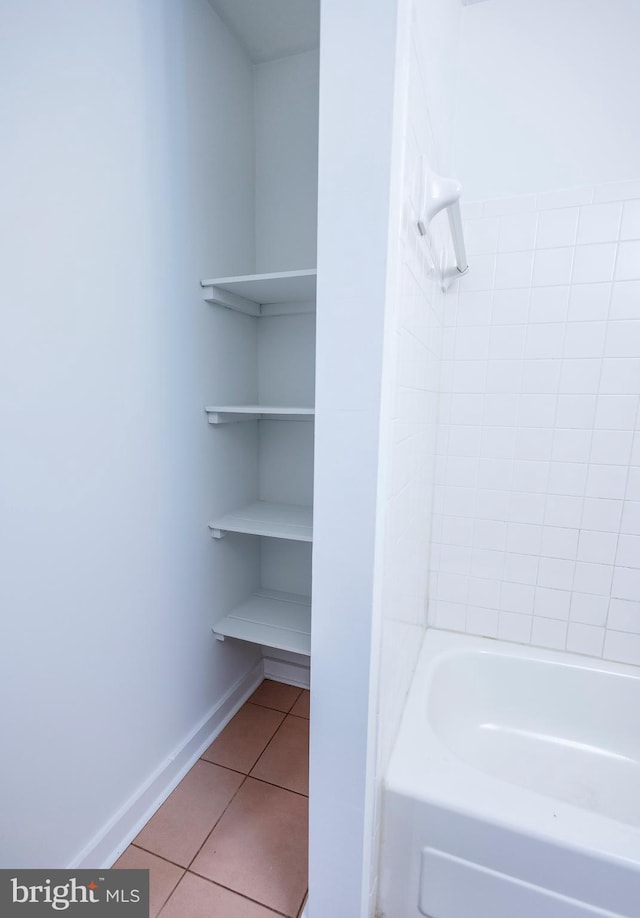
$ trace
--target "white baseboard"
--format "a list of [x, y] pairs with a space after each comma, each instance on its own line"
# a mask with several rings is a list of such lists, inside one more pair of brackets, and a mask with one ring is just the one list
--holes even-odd
[[112, 819], [96, 833], [93, 838], [69, 865], [69, 869], [93, 869], [110, 867], [135, 837], [201, 755], [258, 686], [265, 674], [262, 660], [234, 684], [222, 699], [201, 721], [180, 745], [165, 760], [148, 779], [129, 799]]
[[310, 663], [309, 658], [302, 655], [285, 651], [278, 651], [263, 647], [263, 655], [264, 677], [270, 679], [299, 687], [310, 688]]

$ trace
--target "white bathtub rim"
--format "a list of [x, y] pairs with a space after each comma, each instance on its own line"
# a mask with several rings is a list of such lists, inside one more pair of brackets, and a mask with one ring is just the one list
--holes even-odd
[[[636, 667], [560, 652], [434, 629], [429, 629], [426, 633], [384, 784], [388, 791], [475, 818], [512, 831], [523, 831], [532, 836], [624, 866], [640, 870], [640, 828], [499, 779], [466, 763], [447, 748], [428, 723], [426, 712], [426, 701], [436, 659], [466, 651], [505, 655], [556, 663], [640, 678], [640, 671]], [[421, 730], [415, 730], [412, 724], [421, 724]]]

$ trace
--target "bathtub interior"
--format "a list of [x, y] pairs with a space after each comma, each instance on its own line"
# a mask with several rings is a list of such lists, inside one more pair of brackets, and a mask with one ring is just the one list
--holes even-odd
[[[469, 636], [430, 630], [426, 634], [385, 783], [380, 902], [384, 918], [615, 918], [638, 918], [640, 897], [640, 832], [638, 828], [637, 718], [640, 678], [631, 668]], [[613, 698], [623, 714], [613, 723], [605, 714]]]
[[427, 702], [427, 717], [435, 734], [461, 761], [503, 780], [634, 826], [640, 826], [640, 680], [627, 674], [564, 662], [508, 656], [487, 651], [476, 653], [459, 651], [446, 654], [434, 666]]

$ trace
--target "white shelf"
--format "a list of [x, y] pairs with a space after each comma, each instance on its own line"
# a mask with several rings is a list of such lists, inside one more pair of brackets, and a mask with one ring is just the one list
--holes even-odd
[[208, 279], [201, 281], [206, 301], [227, 307], [253, 316], [286, 314], [296, 312], [313, 312], [316, 294], [316, 269]]
[[311, 606], [310, 597], [274, 591], [259, 590], [213, 626], [214, 633], [221, 639], [229, 637], [310, 656]]
[[235, 405], [237, 406], [209, 406], [205, 408], [210, 424], [215, 424], [263, 419], [306, 420], [312, 418], [315, 412], [315, 408], [291, 406]]
[[312, 507], [271, 503], [263, 501], [257, 501], [214, 520], [208, 524], [214, 538], [222, 538], [226, 532], [237, 532], [296, 541], [312, 542]]

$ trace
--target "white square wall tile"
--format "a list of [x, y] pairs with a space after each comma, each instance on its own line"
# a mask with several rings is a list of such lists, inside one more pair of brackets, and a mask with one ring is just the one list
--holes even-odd
[[640, 602], [620, 599], [612, 598], [610, 604], [607, 622], [607, 627], [615, 631], [622, 631], [640, 634]]
[[619, 535], [615, 553], [615, 563], [619, 566], [633, 568], [640, 568], [640, 536], [634, 535], [629, 535], [623, 533]]
[[625, 430], [634, 430], [640, 399], [636, 396], [628, 395], [624, 396], [608, 395], [600, 395], [597, 399], [594, 427], [598, 429]]
[[526, 288], [517, 288], [506, 290], [495, 290], [493, 294], [492, 325], [509, 325], [518, 324], [523, 325], [528, 321], [530, 289]]
[[580, 531], [577, 560], [609, 565], [614, 564], [616, 557], [616, 552], [618, 540], [618, 533], [602, 532], [587, 530]]
[[542, 323], [564, 322], [567, 318], [570, 290], [570, 286], [559, 286], [535, 287], [531, 289], [531, 295], [529, 315], [529, 322], [534, 323], [544, 322]]
[[537, 586], [535, 593], [534, 612], [536, 616], [541, 616], [554, 619], [567, 620], [569, 617], [571, 594], [569, 590], [560, 590]]
[[531, 638], [532, 623], [533, 619], [531, 615], [524, 615], [505, 611], [501, 611], [499, 615], [498, 628], [498, 638], [505, 641], [528, 644]]
[[627, 241], [619, 243], [615, 269], [615, 273], [614, 277], [616, 281], [635, 280], [640, 278], [640, 241]]
[[524, 356], [526, 333], [526, 329], [524, 326], [512, 325], [492, 326], [490, 333], [489, 350], [489, 354], [492, 359], [509, 359], [520, 358]]
[[[606, 322], [591, 321], [587, 322], [571, 322], [567, 324], [565, 335], [563, 357], [568, 358], [589, 358], [602, 357], [605, 351], [605, 344], [608, 328]], [[616, 353], [611, 356], [618, 356]]]
[[509, 523], [507, 526], [507, 551], [520, 554], [532, 554], [539, 555], [542, 536], [542, 526], [516, 523]]
[[640, 316], [636, 319], [626, 320], [609, 320], [604, 351], [607, 357], [640, 357]]
[[594, 430], [592, 442], [590, 461], [601, 465], [616, 465], [627, 466], [630, 460], [633, 442], [633, 432], [626, 430], [621, 431], [615, 430]]
[[465, 220], [465, 239], [467, 250], [469, 255], [476, 255], [491, 254], [497, 252], [500, 226], [500, 219], [497, 217], [490, 217], [486, 218]]
[[640, 602], [640, 568], [615, 567], [611, 594], [613, 598], [628, 600], [636, 602]]
[[614, 358], [604, 357], [602, 364], [602, 372], [599, 389], [599, 394], [622, 394], [637, 395], [640, 390], [640, 358]]
[[601, 243], [592, 245], [577, 246], [573, 263], [572, 282], [576, 284], [594, 283], [611, 281], [613, 278], [616, 253], [616, 243]]
[[535, 592], [535, 586], [525, 584], [502, 582], [500, 592], [500, 609], [504, 611], [509, 611], [524, 614], [529, 614], [533, 612]]
[[626, 535], [640, 535], [640, 501], [634, 500], [626, 500], [622, 511], [622, 522], [620, 525], [620, 531]]
[[556, 494], [558, 495], [546, 494], [545, 499], [544, 521], [546, 525], [574, 528], [579, 528], [582, 520], [583, 512], [583, 499], [572, 495]]
[[476, 255], [473, 259], [473, 269], [463, 276], [458, 281], [460, 291], [474, 291], [491, 290], [494, 285], [495, 263], [495, 255]]
[[640, 501], [640, 467], [636, 466], [632, 466], [628, 471], [628, 475], [626, 491], [626, 499], [630, 501]]
[[595, 626], [604, 626], [607, 621], [607, 615], [609, 608], [609, 597], [583, 593], [573, 592], [571, 597], [570, 620]]
[[499, 254], [496, 259], [495, 280], [495, 289], [503, 289], [525, 287], [530, 287], [533, 264], [533, 251], [525, 252], [510, 252]]
[[497, 609], [499, 604], [500, 584], [498, 580], [492, 580], [470, 577], [468, 588], [468, 602], [470, 606], [492, 609]]
[[589, 459], [592, 436], [592, 431], [588, 429], [568, 429], [557, 427], [553, 433], [553, 439], [552, 458], [561, 461], [587, 463]]
[[504, 577], [507, 581], [532, 585], [536, 583], [539, 560], [538, 556], [533, 554], [523, 554], [506, 551], [504, 561]]
[[576, 558], [578, 549], [578, 538], [579, 532], [577, 529], [573, 529], [558, 527], [544, 526], [542, 535], [541, 552], [542, 556], [546, 557], [573, 560]]
[[429, 608], [429, 619], [433, 626], [447, 630], [459, 631], [464, 632], [466, 623], [466, 608], [465, 606], [432, 599]]
[[640, 281], [621, 281], [613, 284], [612, 289], [610, 316], [611, 319], [635, 319], [640, 318]]
[[623, 501], [595, 498], [585, 498], [583, 507], [582, 528], [588, 530], [593, 530], [618, 533], [623, 517]]
[[558, 398], [557, 404], [556, 425], [561, 428], [580, 429], [592, 429], [596, 407], [596, 394], [567, 394], [561, 393]]
[[498, 623], [499, 614], [497, 610], [484, 609], [470, 606], [467, 610], [466, 628], [467, 633], [489, 637], [497, 637]]
[[574, 588], [577, 592], [588, 593], [600, 596], [607, 596], [610, 592], [613, 575], [613, 566], [588, 562], [577, 561], [574, 580]]
[[[562, 363], [561, 359], [547, 359], [539, 358], [531, 360], [526, 360], [523, 368], [522, 383], [522, 392], [526, 394], [550, 394], [559, 392]], [[551, 290], [555, 288], [543, 288]]]
[[527, 330], [527, 342], [525, 348], [525, 355], [530, 359], [549, 359], [561, 357], [564, 343], [565, 325], [548, 322], [530, 326]]
[[597, 284], [579, 284], [571, 286], [570, 291], [568, 317], [570, 321], [578, 321], [607, 320], [609, 313], [609, 307], [613, 285], [609, 283], [599, 283]]
[[574, 248], [568, 247], [555, 249], [537, 250], [535, 254], [533, 274], [533, 286], [566, 285], [571, 281]]
[[602, 360], [598, 358], [576, 358], [563, 360], [560, 379], [560, 392], [568, 394], [585, 394], [596, 395], [599, 391], [602, 369]]
[[586, 624], [570, 622], [568, 628], [566, 644], [566, 650], [573, 652], [593, 656], [601, 656], [604, 643], [605, 631], [604, 627], [598, 627]]
[[570, 207], [539, 212], [536, 242], [536, 248], [554, 248], [575, 245], [579, 211], [577, 207]]
[[585, 494], [589, 497], [593, 497], [620, 500], [624, 499], [627, 480], [627, 467], [622, 465], [600, 465], [590, 464]]
[[575, 567], [575, 561], [559, 558], [541, 557], [538, 566], [538, 577], [537, 584], [542, 587], [546, 587], [561, 590], [571, 590], [573, 586]]
[[640, 634], [634, 634], [614, 631], [608, 628], [606, 635], [603, 652], [603, 658], [618, 662], [640, 665]]
[[532, 628], [531, 641], [532, 645], [555, 649], [564, 649], [565, 645], [568, 625], [566, 621], [556, 620], [534, 616]]
[[640, 239], [640, 200], [632, 200], [624, 203], [622, 222], [621, 224], [620, 239], [625, 240]]
[[577, 239], [578, 244], [587, 243], [593, 243], [616, 242], [619, 236], [623, 205], [619, 202], [598, 204], [581, 207], [578, 224]]
[[527, 523], [536, 525], [544, 522], [544, 502], [538, 493], [530, 493], [518, 491], [510, 493], [507, 510], [507, 521], [517, 523]]
[[572, 462], [561, 462], [553, 460], [550, 464], [550, 468], [548, 488], [548, 494], [582, 497], [585, 493], [588, 468], [587, 464]]
[[502, 216], [500, 223], [499, 252], [507, 252], [528, 251], [533, 249], [535, 244], [538, 213], [533, 211], [531, 212]]

